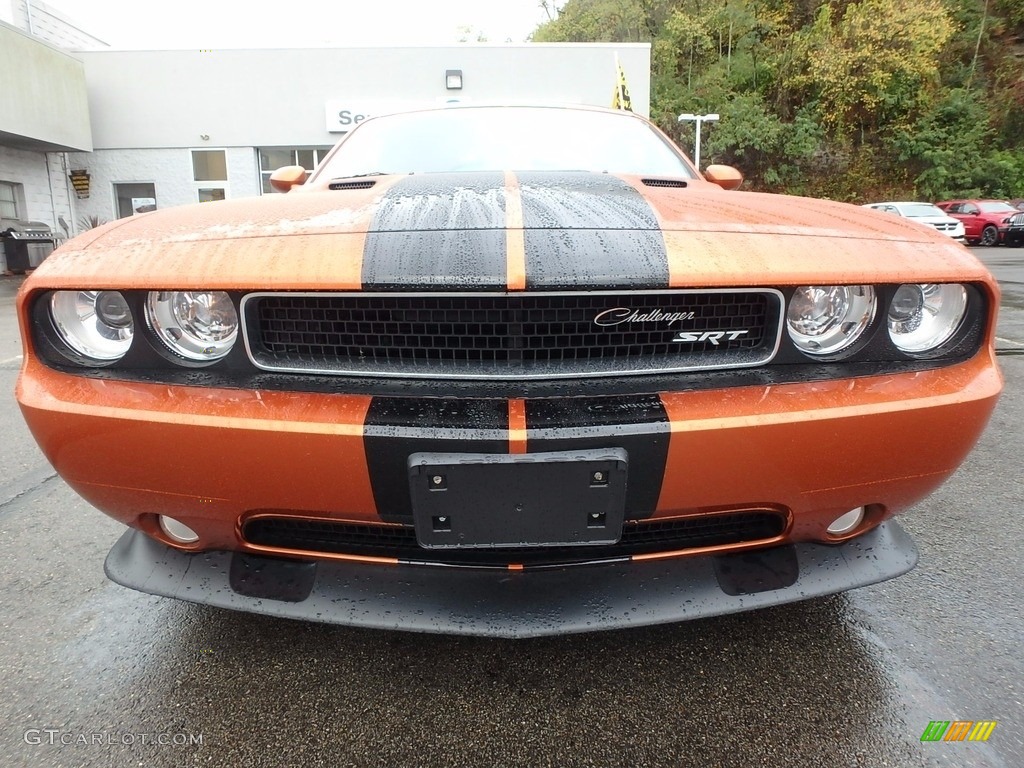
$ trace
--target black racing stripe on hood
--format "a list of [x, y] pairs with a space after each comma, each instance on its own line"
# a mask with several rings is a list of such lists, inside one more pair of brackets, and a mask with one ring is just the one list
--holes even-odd
[[407, 177], [389, 188], [377, 207], [365, 241], [362, 270], [363, 290], [412, 288], [435, 289], [502, 290], [506, 287], [505, 188], [504, 173], [473, 173], [469, 174], [431, 174]]
[[605, 287], [666, 288], [669, 284], [669, 266], [664, 240], [657, 217], [646, 199], [627, 182], [607, 174], [577, 172], [517, 173], [522, 202], [525, 233], [526, 286], [528, 290], [562, 290], [585, 287]]
[[527, 448], [529, 453], [604, 448], [624, 448], [627, 453], [627, 472], [626, 519], [649, 518], [656, 509], [666, 469], [670, 435], [669, 419], [660, 397], [654, 394], [629, 396], [537, 399], [526, 401]]
[[508, 401], [504, 399], [476, 399], [373, 397], [364, 424], [364, 447], [369, 475], [378, 515], [386, 522], [413, 524], [409, 479], [408, 457], [416, 452], [508, 454], [509, 450]]

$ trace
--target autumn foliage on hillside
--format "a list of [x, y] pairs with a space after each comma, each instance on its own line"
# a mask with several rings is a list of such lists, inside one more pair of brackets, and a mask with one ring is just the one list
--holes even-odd
[[692, 147], [692, 124], [678, 124], [675, 117], [682, 112], [718, 112], [722, 119], [707, 130], [701, 160], [736, 165], [749, 180], [746, 187], [862, 202], [883, 199], [941, 199], [959, 196], [1024, 197], [1024, 0], [569, 0], [560, 6], [542, 2], [552, 18], [533, 33], [535, 42], [650, 42], [652, 46], [651, 117], [684, 147]]

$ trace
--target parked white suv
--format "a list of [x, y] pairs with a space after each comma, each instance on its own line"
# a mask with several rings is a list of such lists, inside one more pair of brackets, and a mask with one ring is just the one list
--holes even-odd
[[966, 234], [963, 222], [949, 216], [939, 208], [931, 203], [917, 202], [882, 202], [869, 204], [862, 206], [904, 217], [931, 226], [961, 243], [966, 243]]

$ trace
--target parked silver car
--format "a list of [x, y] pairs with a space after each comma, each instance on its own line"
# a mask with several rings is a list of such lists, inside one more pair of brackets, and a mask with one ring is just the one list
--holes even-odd
[[904, 217], [932, 227], [961, 243], [966, 243], [966, 234], [964, 224], [956, 219], [949, 216], [939, 208], [931, 203], [917, 202], [881, 202], [868, 204], [862, 206]]

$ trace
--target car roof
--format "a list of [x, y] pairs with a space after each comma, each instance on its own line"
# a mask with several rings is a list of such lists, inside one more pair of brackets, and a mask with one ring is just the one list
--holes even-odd
[[613, 114], [621, 114], [650, 122], [649, 118], [629, 110], [616, 109], [597, 105], [578, 103], [523, 101], [453, 101], [427, 106], [422, 106], [394, 112], [387, 112], [365, 118], [369, 120], [394, 115], [434, 112], [447, 112], [478, 109], [489, 109], [522, 108], [564, 110]]
[[970, 199], [958, 199], [946, 201], [942, 201], [943, 204], [964, 203], [1006, 203], [1008, 204], [1006, 200], [1002, 199], [968, 198]]
[[927, 202], [923, 201], [883, 201], [885, 202], [873, 203], [870, 205], [892, 205], [896, 206], [905, 205], [934, 205], [934, 203]]

